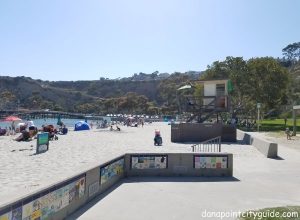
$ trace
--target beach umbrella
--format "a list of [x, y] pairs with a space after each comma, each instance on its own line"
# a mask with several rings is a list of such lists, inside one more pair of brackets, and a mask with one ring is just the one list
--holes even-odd
[[9, 116], [5, 118], [4, 117], [3, 121], [11, 122], [16, 121], [21, 121], [23, 120], [15, 116]]
[[183, 86], [177, 89], [178, 90], [191, 89], [193, 87], [190, 85], [186, 85], [184, 86]]

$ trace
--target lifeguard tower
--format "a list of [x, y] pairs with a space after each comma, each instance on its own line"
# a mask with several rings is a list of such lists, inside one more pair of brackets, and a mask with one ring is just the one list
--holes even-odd
[[207, 80], [197, 81], [197, 83], [203, 86], [203, 96], [186, 95], [184, 99], [180, 101], [180, 105], [186, 105], [180, 108], [186, 112], [190, 114], [190, 116], [187, 120], [187, 122], [195, 122], [202, 123], [208, 120], [213, 116], [218, 122], [220, 113], [224, 112], [228, 112], [230, 108], [230, 100], [228, 94], [232, 89], [232, 86], [230, 81], [226, 79], [221, 80]]
[[185, 115], [185, 120], [181, 123], [172, 125], [171, 130], [171, 142], [192, 142], [205, 141], [209, 139], [219, 137], [222, 141], [235, 142], [236, 140], [236, 129], [235, 125], [231, 125], [225, 124], [221, 118], [221, 113], [229, 112], [231, 107], [230, 104], [230, 98], [229, 94], [233, 89], [231, 81], [227, 79], [221, 79], [219, 80], [206, 80], [196, 81], [196, 83], [201, 85], [203, 89], [203, 95], [199, 96], [191, 95], [185, 95], [180, 91], [188, 89], [193, 89], [194, 85], [189, 85], [183, 86], [178, 89], [177, 95], [179, 108], [179, 112], [181, 115]]

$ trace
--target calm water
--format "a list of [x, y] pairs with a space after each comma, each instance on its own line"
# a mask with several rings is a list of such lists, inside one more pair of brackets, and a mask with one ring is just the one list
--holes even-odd
[[[37, 119], [33, 120], [34, 124], [39, 128], [43, 127], [41, 126], [43, 125], [47, 125], [51, 124], [55, 126], [57, 126], [57, 119]], [[74, 127], [75, 123], [79, 121], [83, 121], [83, 119], [61, 119], [64, 124], [68, 127]], [[11, 122], [1, 122], [0, 120], [0, 127], [2, 128], [9, 127], [11, 124]], [[92, 122], [88, 120], [88, 124], [90, 122]], [[25, 122], [27, 121], [23, 121], [21, 122]]]

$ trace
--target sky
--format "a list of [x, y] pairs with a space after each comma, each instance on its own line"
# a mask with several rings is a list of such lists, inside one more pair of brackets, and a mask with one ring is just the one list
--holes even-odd
[[97, 80], [101, 77], [113, 79], [131, 76], [138, 72], [151, 73], [155, 71], [172, 73], [176, 71], [183, 72], [192, 70], [203, 71], [216, 60], [223, 60], [228, 56], [241, 56], [245, 59], [267, 56], [281, 57], [283, 48], [289, 44], [300, 41], [300, 1], [296, 0], [105, 0], [0, 0], [0, 75], [11, 76], [26, 76], [36, 79], [55, 81], [66, 80]]

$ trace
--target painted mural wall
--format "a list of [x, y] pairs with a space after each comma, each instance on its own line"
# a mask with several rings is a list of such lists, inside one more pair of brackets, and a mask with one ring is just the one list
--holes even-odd
[[120, 175], [124, 173], [124, 170], [125, 162], [124, 158], [121, 158], [105, 166], [100, 168], [100, 185], [104, 184], [105, 183], [114, 177]]
[[146, 156], [141, 155], [139, 156], [131, 156], [131, 169], [166, 169], [167, 167], [167, 156], [165, 155], [152, 155], [154, 156], [148, 155], [144, 155]]
[[226, 156], [194, 156], [194, 168], [199, 169], [224, 169], [228, 168], [228, 157]]
[[85, 193], [85, 176], [84, 176], [62, 187], [42, 196], [20, 206], [4, 214], [0, 215], [0, 220], [43, 220], [49, 217], [53, 214], [59, 211], [78, 199], [83, 197]]

